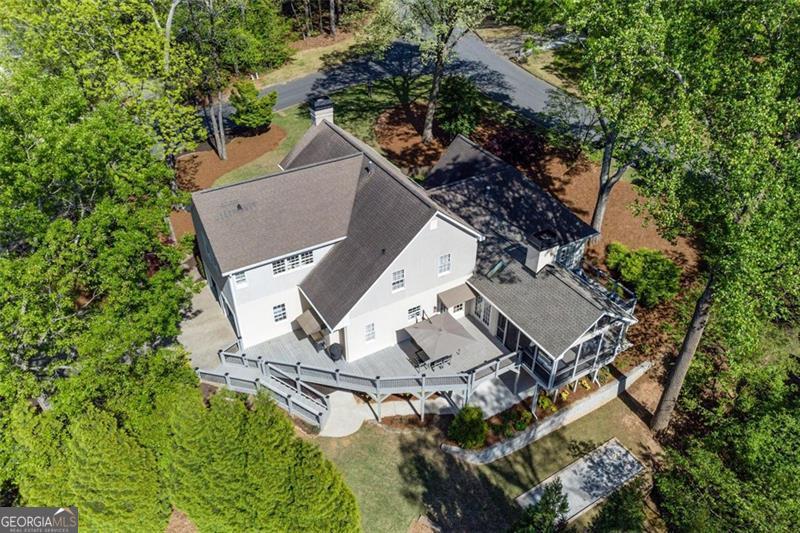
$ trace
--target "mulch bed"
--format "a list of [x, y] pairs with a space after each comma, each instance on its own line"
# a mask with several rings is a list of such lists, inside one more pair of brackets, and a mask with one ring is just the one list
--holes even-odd
[[424, 105], [414, 102], [409, 108], [397, 107], [388, 110], [379, 116], [374, 127], [376, 138], [386, 157], [410, 176], [425, 174], [439, 159], [445, 148], [436, 130], [433, 141], [427, 145], [422, 142], [421, 133], [423, 129], [426, 109]]
[[[185, 191], [192, 192], [205, 189], [211, 187], [218, 178], [235, 169], [256, 159], [262, 155], [277, 148], [286, 135], [285, 131], [277, 125], [272, 125], [268, 131], [256, 135], [235, 137], [227, 145], [228, 159], [223, 161], [217, 156], [216, 152], [208, 148], [199, 150], [182, 156], [178, 159], [176, 166], [176, 180], [180, 189]], [[173, 210], [170, 215], [170, 222], [176, 239], [180, 239], [184, 234], [195, 234], [190, 212], [182, 210]]]
[[297, 51], [330, 46], [334, 44], [348, 39], [352, 37], [351, 33], [338, 30], [335, 38], [325, 32], [305, 39], [300, 39], [289, 44], [292, 49]]
[[389, 428], [397, 430], [420, 429], [430, 429], [440, 433], [442, 437], [447, 434], [447, 429], [454, 418], [452, 415], [448, 415], [426, 414], [423, 422], [418, 415], [413, 415], [382, 417], [381, 424]]

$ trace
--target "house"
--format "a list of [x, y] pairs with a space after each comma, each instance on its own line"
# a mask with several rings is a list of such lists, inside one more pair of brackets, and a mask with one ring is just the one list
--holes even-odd
[[465, 405], [478, 384], [507, 372], [515, 373], [514, 389], [523, 372], [532, 378], [537, 390], [555, 391], [609, 364], [625, 346], [625, 330], [633, 322], [633, 297], [582, 270], [581, 261], [587, 240], [597, 234], [564, 206], [509, 165], [462, 137], [456, 138], [426, 180], [426, 191], [371, 148], [334, 124], [331, 101], [322, 98], [311, 105], [313, 125], [281, 163], [282, 172], [249, 181], [194, 193], [192, 214], [201, 258], [210, 288], [236, 332], [237, 343], [220, 351], [220, 367], [197, 370], [201, 378], [249, 393], [266, 387], [283, 407], [313, 423], [322, 425], [330, 408], [321, 387], [369, 394], [376, 402], [379, 419], [381, 402], [388, 394], [405, 393], [418, 397], [424, 417], [424, 400], [437, 392], [456, 405]]

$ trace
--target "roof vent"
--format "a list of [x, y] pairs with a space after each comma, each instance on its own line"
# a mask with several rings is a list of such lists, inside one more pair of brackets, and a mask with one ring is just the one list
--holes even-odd
[[382, 248], [381, 250], [381, 254], [384, 255], [386, 254], [386, 248]]
[[237, 203], [236, 207], [239, 211], [243, 210], [243, 208], [241, 204], [239, 203]]

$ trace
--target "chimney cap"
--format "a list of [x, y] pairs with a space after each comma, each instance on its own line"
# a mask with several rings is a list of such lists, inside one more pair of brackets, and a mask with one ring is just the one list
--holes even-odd
[[331, 99], [327, 96], [322, 96], [312, 100], [310, 105], [312, 109], [316, 111], [319, 110], [331, 108], [333, 107], [333, 103]]

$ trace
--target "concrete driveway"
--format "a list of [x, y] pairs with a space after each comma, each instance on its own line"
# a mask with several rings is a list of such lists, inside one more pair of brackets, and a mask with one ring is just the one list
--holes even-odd
[[[181, 324], [181, 332], [178, 336], [178, 340], [186, 349], [189, 353], [191, 367], [212, 368], [219, 365], [218, 350], [233, 343], [237, 339], [233, 328], [213, 296], [207, 284], [203, 281], [204, 285], [201, 291], [192, 298], [192, 308]], [[191, 271], [197, 276], [195, 268]]]

